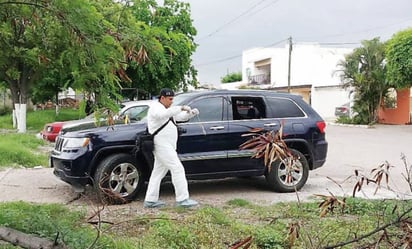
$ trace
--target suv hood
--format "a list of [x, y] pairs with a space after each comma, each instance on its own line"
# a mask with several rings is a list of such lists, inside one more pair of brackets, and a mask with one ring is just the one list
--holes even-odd
[[143, 122], [136, 122], [138, 123], [125, 124], [121, 124], [115, 125], [111, 127], [107, 126], [87, 129], [84, 130], [64, 131], [59, 136], [66, 137], [89, 137], [93, 139], [97, 139], [99, 137], [104, 137], [105, 140], [129, 140], [136, 139], [130, 137], [131, 131], [135, 131], [135, 134], [140, 133], [146, 130], [147, 124]]

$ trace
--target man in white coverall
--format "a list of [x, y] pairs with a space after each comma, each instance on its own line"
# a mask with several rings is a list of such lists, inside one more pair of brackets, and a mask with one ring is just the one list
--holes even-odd
[[[200, 113], [196, 108], [192, 109], [188, 106], [171, 106], [175, 92], [169, 89], [162, 89], [160, 92], [159, 101], [153, 104], [148, 111], [148, 131], [152, 134], [164, 124], [168, 122], [166, 126], [154, 137], [154, 166], [150, 178], [143, 207], [152, 208], [164, 207], [165, 202], [159, 200], [160, 182], [167, 173], [170, 170], [176, 197], [176, 206], [189, 207], [195, 206], [198, 204], [196, 201], [189, 199], [188, 185], [185, 174], [184, 168], [178, 157], [176, 150], [178, 135], [177, 127], [174, 121], [185, 121]], [[169, 121], [170, 117], [173, 119]]]

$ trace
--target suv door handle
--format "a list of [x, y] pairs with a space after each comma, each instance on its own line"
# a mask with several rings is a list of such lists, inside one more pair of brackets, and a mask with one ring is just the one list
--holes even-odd
[[263, 127], [271, 127], [279, 125], [276, 123], [268, 123], [263, 125], [265, 126]]
[[212, 130], [221, 130], [225, 128], [224, 126], [213, 126], [208, 129]]

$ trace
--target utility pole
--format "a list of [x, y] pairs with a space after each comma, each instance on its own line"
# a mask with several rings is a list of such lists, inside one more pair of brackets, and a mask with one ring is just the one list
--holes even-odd
[[289, 52], [288, 69], [288, 93], [290, 93], [290, 89], [291, 87], [290, 83], [291, 71], [291, 61], [292, 45], [292, 37], [290, 37], [288, 38], [289, 44]]

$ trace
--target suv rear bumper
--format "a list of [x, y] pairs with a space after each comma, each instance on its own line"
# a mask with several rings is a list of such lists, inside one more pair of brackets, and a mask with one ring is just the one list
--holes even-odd
[[328, 145], [327, 141], [324, 140], [316, 142], [316, 146], [314, 152], [314, 157], [312, 170], [316, 169], [324, 165], [326, 159], [328, 147]]

